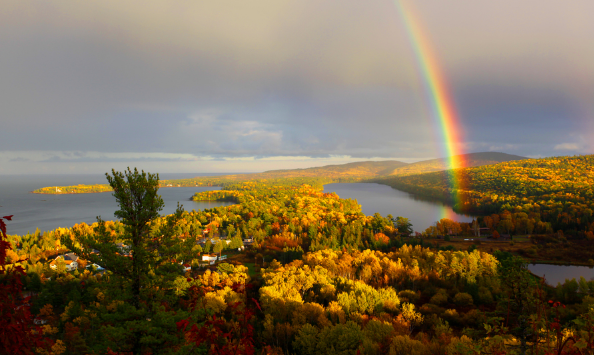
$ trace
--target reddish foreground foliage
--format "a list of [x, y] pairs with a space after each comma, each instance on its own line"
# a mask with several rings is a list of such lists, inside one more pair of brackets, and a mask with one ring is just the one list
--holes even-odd
[[[239, 302], [229, 305], [228, 310], [226, 315], [229, 320], [215, 314], [210, 314], [206, 311], [206, 318], [199, 324], [194, 324], [190, 327], [191, 319], [186, 319], [182, 320], [177, 323], [178, 330], [184, 332], [188, 342], [192, 343], [198, 347], [202, 346], [207, 348], [211, 354], [226, 355], [252, 355], [255, 353], [254, 346], [254, 328], [251, 323], [252, 319], [255, 314], [255, 309], [248, 307], [247, 297], [243, 302]], [[193, 286], [192, 290], [194, 295], [191, 302], [191, 307], [194, 309], [201, 307], [201, 301], [204, 297], [206, 293], [205, 288]], [[232, 289], [236, 292], [245, 295], [245, 285], [234, 284]], [[252, 299], [253, 306], [260, 308], [258, 302], [254, 299]]]
[[33, 354], [35, 348], [44, 346], [41, 329], [33, 325], [33, 318], [30, 312], [29, 296], [24, 298], [21, 277], [25, 274], [23, 269], [19, 266], [6, 269], [6, 257], [7, 251], [12, 249], [7, 237], [5, 220], [11, 220], [13, 215], [0, 217], [0, 329], [0, 354]]

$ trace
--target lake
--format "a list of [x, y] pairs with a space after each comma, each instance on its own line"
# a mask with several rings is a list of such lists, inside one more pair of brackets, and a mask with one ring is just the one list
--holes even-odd
[[324, 185], [324, 192], [336, 192], [341, 198], [348, 199], [356, 199], [362, 207], [362, 212], [367, 215], [372, 215], [377, 212], [384, 216], [390, 214], [394, 217], [402, 216], [408, 218], [413, 225], [415, 231], [422, 232], [437, 221], [443, 218], [446, 218], [460, 222], [470, 222], [474, 219], [470, 216], [459, 214], [453, 211], [451, 207], [438, 202], [430, 202], [417, 199], [411, 194], [393, 188], [389, 186], [373, 183], [335, 183]]
[[[112, 193], [74, 194], [54, 195], [34, 194], [29, 192], [38, 188], [48, 186], [62, 186], [80, 184], [101, 184], [106, 183], [105, 175], [1, 175], [0, 180], [0, 216], [14, 215], [13, 220], [7, 222], [7, 233], [20, 235], [35, 231], [38, 227], [42, 232], [60, 227], [68, 228], [79, 222], [94, 223], [97, 215], [106, 220], [113, 220], [117, 205]], [[187, 210], [198, 210], [233, 204], [229, 202], [195, 202], [190, 200], [191, 196], [196, 192], [220, 189], [216, 187], [176, 187], [174, 188], [160, 188], [159, 193], [163, 198], [165, 206], [160, 214], [171, 214], [176, 210], [178, 201]], [[161, 179], [179, 179], [210, 175], [223, 175], [221, 174], [160, 174]]]
[[[110, 193], [49, 195], [33, 194], [29, 191], [46, 186], [62, 186], [69, 185], [106, 183], [105, 175], [0, 175], [0, 216], [14, 215], [13, 221], [8, 222], [8, 233], [22, 235], [39, 228], [42, 232], [60, 227], [68, 228], [79, 222], [94, 223], [97, 215], [108, 221], [114, 218], [113, 214], [117, 207], [115, 199]], [[461, 222], [471, 222], [473, 217], [457, 214], [447, 205], [418, 200], [408, 193], [396, 190], [388, 186], [372, 183], [336, 183], [324, 185], [324, 192], [335, 192], [342, 198], [356, 199], [362, 206], [362, 212], [370, 216], [377, 212], [385, 216], [391, 213], [394, 217], [401, 216], [409, 218], [415, 230], [421, 232], [441, 218], [447, 218]], [[196, 192], [219, 189], [217, 187], [175, 187], [158, 190], [166, 204], [162, 214], [169, 214], [174, 212], [179, 201], [186, 210], [198, 210], [233, 204], [229, 202], [194, 202], [189, 199]], [[173, 179], [190, 178], [195, 176], [218, 175], [223, 174], [160, 174], [161, 179]]]
[[542, 277], [545, 276], [546, 280], [549, 285], [555, 286], [559, 283], [563, 284], [566, 279], [570, 280], [574, 278], [579, 281], [581, 275], [588, 281], [594, 278], [594, 269], [587, 266], [556, 265], [546, 264], [529, 264], [528, 269], [534, 274]]
[[[0, 216], [14, 215], [13, 220], [7, 222], [8, 234], [22, 235], [39, 228], [42, 232], [60, 227], [68, 228], [79, 222], [94, 223], [97, 215], [106, 220], [114, 219], [113, 214], [117, 207], [115, 200], [111, 193], [53, 195], [33, 194], [29, 192], [40, 187], [106, 183], [105, 175], [1, 175], [0, 180]], [[409, 218], [415, 230], [421, 232], [441, 218], [447, 218], [461, 222], [471, 222], [472, 217], [455, 213], [450, 207], [437, 202], [430, 202], [416, 199], [413, 195], [397, 190], [385, 185], [370, 183], [336, 183], [324, 185], [324, 192], [335, 192], [342, 198], [356, 199], [362, 207], [362, 212], [369, 216], [377, 212], [385, 216], [389, 214]], [[161, 214], [169, 214], [174, 212], [178, 202], [187, 210], [200, 210], [233, 204], [229, 202], [194, 202], [189, 199], [196, 192], [220, 189], [216, 187], [176, 187], [174, 188], [163, 188], [158, 191], [166, 204]], [[555, 286], [559, 282], [583, 276], [588, 280], [594, 277], [594, 269], [583, 266], [565, 266], [541, 264], [529, 265], [529, 269], [536, 275], [546, 276], [548, 283]], [[178, 179], [222, 174], [160, 174], [161, 179]]]

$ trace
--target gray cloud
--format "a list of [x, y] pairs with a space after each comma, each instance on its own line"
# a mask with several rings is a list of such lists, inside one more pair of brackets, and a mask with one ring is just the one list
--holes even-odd
[[[210, 2], [148, 1], [54, 2], [3, 2], [0, 17], [0, 121], [0, 151], [100, 152], [107, 154], [126, 152], [187, 155], [224, 160], [233, 157], [297, 157], [328, 158], [336, 156], [421, 159], [439, 156], [438, 135], [421, 84], [417, 64], [396, 8], [392, 2], [328, 1], [222, 1]], [[558, 1], [447, 1], [414, 1], [419, 24], [426, 29], [458, 107], [469, 151], [505, 149], [509, 153], [535, 156], [560, 154], [559, 147], [576, 146], [572, 153], [593, 153], [594, 111], [594, 46], [590, 45], [594, 27], [589, 15], [594, 12], [594, 2], [582, 0], [559, 6]], [[99, 157], [67, 158], [65, 152], [38, 161], [98, 162]], [[131, 159], [172, 159], [136, 156]]]

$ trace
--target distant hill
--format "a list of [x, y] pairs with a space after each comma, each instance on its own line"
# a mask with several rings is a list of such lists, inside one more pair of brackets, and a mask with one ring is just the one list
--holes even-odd
[[[301, 169], [279, 170], [273, 170], [260, 173], [243, 174], [197, 177], [189, 179], [165, 180], [160, 181], [160, 187], [221, 186], [234, 182], [255, 180], [270, 179], [296, 178], [300, 179], [304, 179], [304, 183], [313, 184], [311, 183], [322, 184], [333, 182], [358, 182], [380, 176], [380, 172], [391, 171], [399, 167], [406, 166], [407, 163], [396, 161], [364, 161], [337, 165], [332, 165]], [[112, 191], [110, 186], [105, 184], [97, 185], [55, 186], [41, 188], [34, 191], [34, 193], [51, 194], [95, 193]]]
[[330, 178], [339, 177], [371, 177], [381, 175], [386, 171], [392, 171], [410, 164], [398, 161], [365, 161], [361, 162], [356, 162], [338, 165], [330, 165], [318, 167], [298, 169], [273, 170], [251, 175], [266, 176], [270, 176], [275, 178], [282, 177], [315, 177], [322, 176]]
[[[379, 175], [396, 175], [400, 176], [413, 175], [431, 172], [440, 171], [451, 169], [450, 160], [449, 158], [438, 158], [414, 163], [398, 167], [392, 170], [387, 170], [380, 173]], [[529, 159], [525, 157], [496, 152], [481, 152], [477, 153], [471, 153], [459, 156], [458, 156], [464, 163], [464, 167], [472, 167], [497, 164], [504, 162]]]
[[[394, 175], [378, 179], [379, 182], [418, 196], [453, 204], [456, 211], [485, 214], [499, 213], [505, 210], [514, 211], [519, 208], [529, 210], [533, 208], [551, 221], [564, 218], [567, 224], [573, 223], [576, 230], [580, 230], [585, 224], [594, 228], [594, 204], [593, 200], [594, 172], [594, 155], [559, 157], [520, 160], [467, 168], [404, 176]], [[555, 229], [564, 228], [559, 225]], [[557, 222], [553, 222], [554, 228]]]
[[[409, 164], [398, 161], [366, 161], [335, 165], [298, 169], [272, 170], [260, 173], [199, 177], [189, 179], [167, 180], [160, 180], [161, 187], [206, 186], [222, 186], [226, 183], [241, 181], [269, 179], [296, 178], [316, 178], [318, 183], [339, 182], [359, 182], [389, 176], [406, 176], [445, 170], [449, 169], [448, 159], [440, 158]], [[527, 159], [523, 157], [502, 153], [487, 152], [462, 155], [466, 167], [487, 165], [516, 160]], [[86, 193], [112, 191], [108, 184], [90, 186], [86, 185], [47, 187], [35, 190], [34, 193], [51, 194]]]

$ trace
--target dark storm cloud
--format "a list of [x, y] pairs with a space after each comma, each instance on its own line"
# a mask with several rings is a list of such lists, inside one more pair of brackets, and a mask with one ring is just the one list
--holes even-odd
[[[10, 152], [11, 159], [70, 162], [138, 160], [215, 159], [224, 161], [234, 157], [299, 157], [326, 158], [336, 156], [422, 159], [434, 157], [438, 150], [436, 125], [431, 117], [409, 41], [393, 2], [327, 1], [266, 1], [244, 2], [223, 0], [214, 2], [135, 1], [125, 2], [4, 2], [0, 14], [0, 152]], [[427, 0], [411, 2], [434, 47], [459, 109], [469, 151], [496, 150], [531, 156], [592, 152], [594, 109], [589, 93], [594, 93], [594, 46], [590, 45], [594, 27], [587, 14], [594, 13], [594, 3], [584, 0], [561, 5], [557, 1], [437, 2]], [[80, 151], [81, 157], [68, 156]]]
[[552, 152], [551, 141], [557, 142], [572, 139], [571, 135], [580, 131], [579, 113], [575, 104], [567, 94], [562, 92], [552, 92], [544, 88], [540, 88], [529, 90], [519, 87], [504, 87], [493, 85], [485, 84], [475, 86], [473, 91], [459, 93], [459, 105], [462, 118], [470, 117], [474, 119], [465, 121], [466, 125], [471, 127], [472, 136], [468, 137], [469, 141], [480, 142], [484, 147], [510, 145], [514, 145], [515, 149], [522, 150], [524, 155], [537, 155], [541, 152]]

